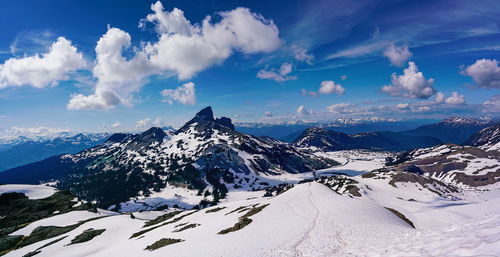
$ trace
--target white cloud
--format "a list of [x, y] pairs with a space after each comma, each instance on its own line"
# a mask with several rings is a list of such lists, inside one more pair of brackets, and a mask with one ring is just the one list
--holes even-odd
[[118, 121], [114, 122], [111, 126], [114, 128], [122, 127], [120, 126], [122, 125], [120, 121]]
[[175, 101], [177, 101], [185, 105], [193, 105], [196, 103], [195, 88], [195, 84], [192, 82], [188, 82], [175, 89], [166, 89], [161, 92], [161, 94], [164, 98], [164, 102], [171, 104]]
[[158, 117], [153, 120], [151, 118], [147, 118], [140, 120], [139, 119], [136, 123], [136, 128], [141, 129], [146, 129], [152, 127], [162, 127], [166, 125], [166, 122], [164, 121]]
[[436, 104], [437, 103], [444, 103], [445, 101], [445, 97], [444, 93], [440, 92], [438, 92], [435, 97]]
[[73, 95], [66, 108], [73, 110], [84, 109], [109, 109], [121, 103], [131, 105], [131, 95], [140, 89], [144, 81], [145, 77], [155, 72], [155, 68], [149, 63], [147, 55], [143, 52], [137, 52], [131, 59], [126, 59], [122, 54], [123, 50], [129, 48], [131, 44], [131, 36], [126, 32], [116, 28], [109, 28], [107, 32], [99, 40], [95, 49], [96, 53], [96, 61], [93, 70], [93, 75], [97, 78], [97, 82], [94, 94], [86, 96], [81, 94]]
[[401, 104], [397, 104], [396, 107], [397, 109], [402, 110], [406, 110], [410, 109], [410, 107], [408, 103], [399, 103]]
[[338, 84], [333, 81], [322, 81], [318, 92], [321, 94], [331, 94], [333, 93], [341, 95], [344, 94], [345, 90], [342, 86], [343, 85]]
[[[230, 56], [234, 50], [238, 50], [246, 54], [265, 53], [273, 51], [279, 47], [281, 43], [278, 29], [272, 20], [266, 20], [260, 14], [252, 13], [248, 8], [237, 8], [230, 11], [217, 13], [222, 18], [219, 22], [212, 24], [210, 15], [206, 17], [201, 24], [190, 25], [189, 21], [184, 21], [184, 16], [180, 10], [175, 10], [171, 12], [164, 12], [162, 4], [158, 2], [151, 7], [155, 14], [150, 19], [156, 26], [161, 35], [157, 43], [148, 45], [147, 50], [151, 53], [150, 58], [151, 62], [160, 69], [174, 71], [181, 80], [189, 79], [196, 73], [213, 65], [220, 63]], [[175, 19], [163, 19], [162, 17], [175, 17]]]
[[487, 88], [500, 89], [500, 68], [496, 59], [480, 59], [473, 64], [461, 71], [461, 74], [466, 75], [472, 77], [473, 81], [480, 87]]
[[269, 111], [265, 111], [267, 112], [264, 112], [264, 116], [267, 117], [272, 117], [273, 115], [273, 113]]
[[348, 113], [352, 113], [354, 110], [351, 108], [355, 106], [356, 105], [349, 103], [341, 103], [337, 104], [333, 104], [326, 107], [327, 111], [331, 113], [342, 114]]
[[411, 58], [412, 54], [409, 49], [407, 45], [397, 46], [393, 43], [392, 43], [385, 49], [383, 53], [390, 61], [392, 65], [400, 67], [403, 66], [404, 63]]
[[459, 95], [458, 92], [452, 92], [450, 97], [446, 98], [445, 102], [448, 104], [456, 105], [460, 104], [464, 104], [465, 102], [464, 95]]
[[427, 112], [431, 110], [431, 107], [427, 106], [419, 106], [412, 110], [414, 112]]
[[490, 100], [484, 102], [483, 105], [483, 112], [498, 113], [500, 113], [500, 94], [498, 94], [493, 96], [489, 99]]
[[143, 119], [136, 122], [136, 128], [141, 129], [145, 129], [151, 127], [152, 122], [150, 118], [145, 118], [147, 119]]
[[267, 70], [263, 69], [258, 72], [257, 74], [257, 78], [264, 79], [269, 79], [274, 80], [278, 82], [283, 82], [289, 80], [294, 80], [298, 78], [295, 76], [287, 76], [292, 72], [293, 66], [289, 63], [283, 63], [280, 67], [279, 71]]
[[312, 64], [312, 62], [314, 59], [314, 55], [308, 53], [307, 49], [304, 48], [297, 45], [292, 45], [292, 47], [291, 47], [293, 55], [296, 60], [305, 62], [309, 64]]
[[392, 84], [383, 86], [382, 91], [390, 95], [395, 96], [399, 96], [409, 98], [427, 99], [435, 93], [435, 89], [433, 88], [433, 84], [434, 80], [425, 78], [422, 72], [420, 72], [414, 62], [409, 62], [408, 68], [404, 69], [403, 75], [396, 75], [394, 72], [392, 75]]
[[[116, 28], [109, 28], [106, 34], [101, 37], [96, 47], [96, 64], [93, 70], [93, 74], [97, 81], [95, 92], [87, 96], [80, 94], [74, 95], [68, 104], [68, 109], [109, 109], [121, 103], [131, 106], [133, 93], [137, 92], [147, 80], [148, 76], [155, 74], [166, 75], [176, 75], [181, 80], [189, 79], [197, 73], [213, 65], [222, 63], [226, 59], [235, 51], [240, 51], [245, 54], [267, 53], [275, 50], [280, 46], [279, 31], [272, 20], [268, 20], [246, 8], [238, 8], [225, 12], [219, 12], [220, 19], [214, 23], [209, 15], [200, 24], [192, 24], [185, 17], [181, 10], [174, 8], [171, 12], [165, 11], [162, 4], [158, 1], [150, 7], [153, 12], [139, 22], [139, 26], [144, 28], [150, 23], [154, 25], [160, 39], [156, 42], [143, 42], [140, 47], [133, 47], [132, 54], [123, 52], [131, 47], [131, 38], [128, 33]], [[191, 104], [193, 99], [180, 97], [179, 101]], [[124, 55], [131, 56], [127, 59]]]
[[303, 116], [312, 114], [312, 111], [308, 110], [302, 105], [303, 106], [299, 106], [296, 111], [297, 114]]
[[20, 58], [11, 58], [0, 65], [0, 88], [12, 86], [17, 86], [30, 85], [37, 88], [42, 88], [49, 85], [56, 85], [58, 81], [70, 79], [68, 75], [87, 66], [82, 54], [77, 51], [77, 48], [72, 45], [71, 42], [63, 37], [59, 37], [56, 42], [52, 43], [47, 53]]
[[465, 103], [465, 99], [464, 95], [459, 95], [458, 92], [454, 92], [456, 91], [452, 92], [450, 97], [446, 98], [444, 93], [440, 92], [437, 93], [435, 97], [435, 102], [440, 104], [444, 103], [454, 105], [464, 104]]
[[301, 89], [301, 94], [305, 96], [311, 96], [315, 97], [319, 94], [317, 92], [313, 91], [308, 91], [305, 89]]

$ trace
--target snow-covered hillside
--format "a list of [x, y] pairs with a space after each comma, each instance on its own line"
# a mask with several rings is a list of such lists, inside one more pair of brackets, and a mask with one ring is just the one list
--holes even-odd
[[[179, 212], [175, 210], [134, 212], [133, 216], [100, 210], [101, 214], [85, 211], [76, 211], [47, 218], [11, 234], [28, 236], [36, 226], [77, 226], [69, 231], [9, 252], [4, 256], [33, 256], [62, 256], [67, 257], [90, 256], [294, 256], [467, 256], [484, 254], [493, 256], [500, 251], [500, 190], [461, 194], [465, 199], [443, 197], [413, 183], [397, 182], [395, 187], [389, 184], [388, 180], [367, 176], [352, 177], [361, 189], [361, 196], [355, 197], [345, 194], [339, 194], [327, 186], [317, 182], [309, 182], [298, 184], [276, 196], [264, 197], [262, 191], [253, 192], [245, 191], [236, 192], [218, 205], [200, 210], [190, 210]], [[404, 218], [414, 223], [415, 229]], [[94, 230], [99, 232], [89, 236]]]

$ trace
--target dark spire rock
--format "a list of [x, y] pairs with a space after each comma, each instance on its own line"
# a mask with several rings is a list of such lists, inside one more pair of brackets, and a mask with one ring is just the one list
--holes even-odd
[[194, 118], [193, 118], [180, 128], [177, 132], [181, 132], [186, 130], [189, 126], [195, 123], [197, 123], [201, 125], [207, 123], [214, 123], [228, 128], [234, 130], [235, 128], [230, 118], [224, 117], [219, 118], [215, 119], [213, 114], [212, 107], [208, 106], [197, 113]]
[[235, 128], [233, 124], [232, 123], [231, 119], [226, 117], [220, 117], [222, 118], [218, 118], [214, 121], [217, 123], [224, 126], [229, 128], [233, 130], [235, 130]]

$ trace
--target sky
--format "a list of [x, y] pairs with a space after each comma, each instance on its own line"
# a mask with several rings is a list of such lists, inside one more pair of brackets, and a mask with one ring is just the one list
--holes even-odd
[[145, 129], [151, 126], [180, 126], [202, 108], [212, 106], [216, 116], [227, 116], [238, 122], [330, 121], [339, 118], [422, 119], [440, 119], [452, 116], [498, 118], [500, 111], [500, 2], [456, 0], [416, 1], [331, 0], [317, 1], [225, 1], [211, 0], [171, 1], [125, 0], [102, 1], [26, 0], [27, 1], [0, 1], [0, 129], [41, 127], [79, 131], [125, 131]]

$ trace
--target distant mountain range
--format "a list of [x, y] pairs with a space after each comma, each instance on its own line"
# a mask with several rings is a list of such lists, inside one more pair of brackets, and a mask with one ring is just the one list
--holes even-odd
[[240, 132], [257, 136], [267, 136], [288, 142], [293, 142], [305, 129], [312, 127], [320, 127], [348, 134], [362, 133], [380, 131], [390, 131], [394, 132], [414, 129], [415, 128], [424, 124], [428, 124], [435, 121], [427, 120], [401, 121], [395, 120], [367, 119], [338, 119], [331, 122], [299, 122], [279, 123], [275, 124], [271, 123], [236, 123], [236, 130], [240, 131]]
[[58, 187], [70, 190], [82, 199], [95, 201], [101, 206], [107, 207], [127, 200], [131, 197], [149, 194], [153, 191], [159, 191], [168, 184], [186, 187], [197, 190], [201, 193], [213, 195], [214, 203], [224, 197], [229, 188], [240, 188], [253, 189], [267, 186], [259, 181], [258, 175], [276, 175], [286, 173], [298, 173], [327, 168], [338, 164], [335, 160], [317, 156], [307, 151], [303, 151], [290, 144], [266, 137], [256, 137], [235, 131], [230, 119], [225, 117], [214, 119], [211, 107], [202, 110], [191, 120], [175, 132], [168, 132], [154, 127], [138, 135], [120, 134], [112, 135], [106, 142], [78, 153], [55, 156], [42, 161], [11, 169], [0, 173], [0, 183], [37, 183], [56, 180]]
[[37, 137], [23, 136], [17, 137], [11, 136], [6, 140], [2, 141], [7, 144], [0, 145], [0, 172], [7, 169], [42, 160], [49, 157], [65, 153], [76, 153], [83, 150], [104, 142], [109, 135], [108, 133], [75, 133], [65, 132], [43, 136], [38, 135]]
[[323, 128], [313, 127], [315, 128], [310, 128], [303, 132], [292, 144], [298, 147], [303, 147], [320, 149], [323, 151], [335, 151], [344, 150], [363, 149], [374, 150], [397, 151], [411, 150], [412, 149], [432, 146], [442, 143], [439, 139], [433, 137], [423, 136], [418, 136], [406, 135], [401, 133], [385, 131], [383, 132], [375, 132], [355, 134], [351, 135]]
[[402, 133], [409, 135], [424, 136], [431, 136], [439, 139], [445, 143], [449, 143], [460, 144], [467, 140], [470, 136], [484, 128], [494, 125], [499, 121], [487, 121], [476, 119], [467, 118], [459, 117], [451, 117], [449, 118], [437, 123], [422, 126], [412, 130], [403, 131]]

